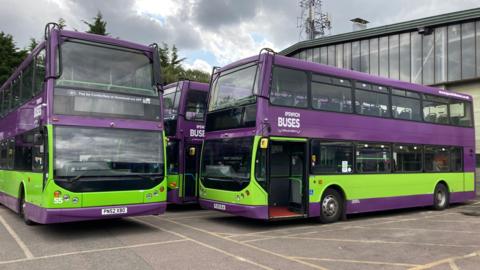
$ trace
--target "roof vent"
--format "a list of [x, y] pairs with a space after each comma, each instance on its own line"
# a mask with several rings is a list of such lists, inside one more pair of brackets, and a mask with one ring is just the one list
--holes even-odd
[[366, 29], [369, 22], [369, 21], [366, 20], [361, 18], [355, 18], [351, 20], [350, 20], [353, 24], [353, 31], [357, 31]]

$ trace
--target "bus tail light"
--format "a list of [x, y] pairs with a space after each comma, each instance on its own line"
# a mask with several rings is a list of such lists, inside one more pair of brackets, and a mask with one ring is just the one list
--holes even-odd
[[159, 191], [160, 189], [160, 192], [162, 192], [164, 191], [164, 187], [162, 187], [164, 186], [160, 187]]
[[53, 195], [54, 195], [54, 198], [59, 198], [61, 196], [61, 192], [57, 190], [58, 191], [55, 191]]
[[175, 188], [177, 186], [176, 182], [172, 182], [171, 184], [170, 182], [170, 187]]
[[250, 193], [247, 189], [245, 192], [248, 197], [250, 194]]

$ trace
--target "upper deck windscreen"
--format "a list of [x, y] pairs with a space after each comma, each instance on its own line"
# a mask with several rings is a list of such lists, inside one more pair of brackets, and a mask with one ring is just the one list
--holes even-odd
[[256, 83], [258, 75], [258, 64], [249, 63], [220, 73], [220, 76], [214, 80], [211, 97], [209, 104], [209, 111], [213, 111], [237, 106], [254, 102], [255, 98], [254, 93], [256, 93]]

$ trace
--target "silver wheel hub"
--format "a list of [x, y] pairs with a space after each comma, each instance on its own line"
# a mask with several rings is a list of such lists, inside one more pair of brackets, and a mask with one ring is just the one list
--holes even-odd
[[330, 217], [336, 215], [337, 212], [339, 207], [338, 202], [334, 196], [330, 195], [328, 195], [323, 199], [322, 206], [322, 214], [325, 216]]
[[445, 193], [441, 190], [438, 190], [436, 194], [436, 196], [437, 202], [439, 206], [443, 206], [444, 205], [446, 201], [446, 197]]

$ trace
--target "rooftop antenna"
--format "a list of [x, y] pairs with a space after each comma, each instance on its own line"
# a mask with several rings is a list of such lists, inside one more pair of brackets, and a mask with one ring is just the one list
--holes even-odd
[[307, 34], [305, 39], [312, 40], [318, 37], [326, 36], [326, 32], [328, 29], [328, 34], [330, 34], [331, 26], [331, 20], [329, 14], [322, 12], [322, 0], [300, 0], [299, 4], [301, 8], [301, 16], [297, 18], [297, 28], [300, 28], [299, 38], [304, 39], [302, 34]]

